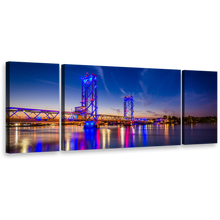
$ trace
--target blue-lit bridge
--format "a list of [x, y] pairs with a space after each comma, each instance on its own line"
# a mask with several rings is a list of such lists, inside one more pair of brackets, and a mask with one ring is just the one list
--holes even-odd
[[[92, 121], [96, 124], [109, 123], [117, 124], [118, 123], [130, 123], [130, 124], [138, 122], [146, 123], [147, 119], [135, 118], [134, 115], [134, 106], [133, 102], [134, 102], [133, 96], [124, 96], [124, 116], [112, 115], [98, 114], [98, 104], [97, 106], [98, 94], [97, 75], [85, 73], [87, 74], [83, 77], [81, 77], [82, 86], [81, 106], [75, 107], [75, 111], [66, 111], [62, 113], [62, 122], [66, 123], [69, 122], [75, 122]], [[10, 124], [11, 123], [17, 123], [15, 122], [24, 123], [48, 123], [53, 122], [59, 123], [59, 116], [60, 112], [56, 110], [34, 109], [29, 108], [13, 107], [6, 107], [6, 122]]]
[[[53, 110], [37, 109], [28, 108], [14, 107], [7, 107], [6, 110], [6, 119], [7, 123], [38, 123], [59, 122], [59, 118], [60, 112], [58, 111]], [[86, 121], [86, 117], [83, 116], [81, 112], [77, 111], [65, 111], [62, 118], [64, 122], [79, 122]], [[123, 116], [99, 114], [97, 117], [99, 122], [126, 122], [131, 121], [131, 119]], [[134, 118], [133, 122], [134, 121], [146, 121], [146, 119], [138, 118]]]

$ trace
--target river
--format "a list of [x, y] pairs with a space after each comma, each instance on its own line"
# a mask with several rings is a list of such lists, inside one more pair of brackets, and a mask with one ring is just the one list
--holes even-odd
[[[88, 129], [84, 130], [83, 126], [69, 125], [64, 126], [65, 133], [64, 146], [64, 150], [68, 151], [75, 150], [98, 149], [120, 148], [139, 147], [174, 145], [180, 145], [180, 125], [166, 124], [161, 125], [159, 124], [148, 124], [150, 125], [130, 126], [103, 126], [98, 129]], [[34, 127], [19, 127], [7, 128], [8, 138], [8, 151], [11, 153], [44, 152], [51, 151], [59, 151], [59, 126], [38, 126]], [[217, 123], [199, 123], [195, 124], [188, 124], [184, 125], [183, 139], [186, 144], [217, 143]]]

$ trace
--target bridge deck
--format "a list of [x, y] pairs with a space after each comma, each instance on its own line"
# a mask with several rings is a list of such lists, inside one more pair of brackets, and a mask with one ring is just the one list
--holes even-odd
[[[7, 114], [10, 118], [14, 115], [17, 116], [16, 113], [21, 112], [23, 112], [28, 118], [28, 120], [32, 120], [37, 118], [36, 117], [43, 113], [45, 114], [48, 119], [55, 119], [55, 117], [59, 115], [60, 111], [54, 110], [36, 109], [29, 108], [13, 107], [7, 107], [6, 110]], [[98, 117], [99, 120], [132, 120], [129, 118], [125, 118], [124, 116], [114, 115], [99, 114]], [[69, 111], [65, 111], [64, 114], [65, 115], [76, 115], [78, 116], [82, 113], [78, 112], [74, 111], [74, 112]], [[134, 118], [135, 121], [139, 121], [144, 119], [138, 118]], [[33, 118], [30, 117], [31, 113], [35, 114], [35, 117]], [[29, 115], [27, 114], [28, 112], [29, 114]], [[9, 114], [12, 113], [11, 115]], [[56, 116], [53, 116], [54, 115]]]

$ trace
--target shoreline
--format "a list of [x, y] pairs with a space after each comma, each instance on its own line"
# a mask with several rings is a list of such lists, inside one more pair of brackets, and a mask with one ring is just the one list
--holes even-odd
[[[168, 122], [163, 123], [159, 122], [150, 122], [146, 123], [134, 124], [130, 125], [129, 123], [129, 125], [121, 123], [115, 124], [110, 124], [112, 123], [106, 124], [100, 124], [100, 126], [108, 125], [109, 126], [113, 126], [117, 125], [128, 126], [137, 125], [135, 126], [144, 125], [158, 125], [156, 124], [165, 125], [167, 124], [172, 125], [181, 125], [181, 123], [175, 122], [174, 123]], [[40, 124], [27, 124], [15, 125], [16, 123], [12, 125], [9, 125], [5, 124], [5, 127], [13, 128], [14, 127], [32, 127], [49, 126], [59, 126], [60, 124], [61, 123]], [[215, 123], [219, 123], [219, 121], [213, 121], [209, 122], [184, 122], [184, 125], [190, 124], [194, 124]], [[84, 124], [84, 122], [76, 122], [74, 123], [65, 123], [62, 125], [70, 125], [83, 126]]]

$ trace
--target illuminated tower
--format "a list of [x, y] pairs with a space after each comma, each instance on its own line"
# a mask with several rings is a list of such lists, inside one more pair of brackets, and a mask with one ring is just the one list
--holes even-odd
[[133, 97], [134, 96], [129, 95], [131, 96], [126, 97], [125, 95], [124, 100], [124, 117], [131, 120], [134, 120], [134, 107], [133, 100], [134, 102]]
[[81, 77], [82, 83], [82, 98], [81, 103], [82, 113], [87, 121], [90, 120], [98, 121], [98, 113], [97, 98], [98, 100], [97, 91], [97, 76], [94, 74], [90, 74], [86, 73], [85, 77]]

